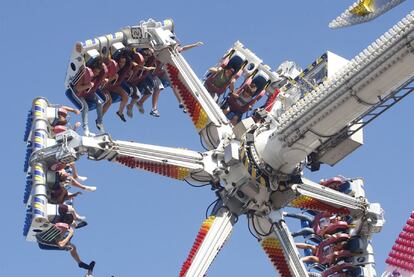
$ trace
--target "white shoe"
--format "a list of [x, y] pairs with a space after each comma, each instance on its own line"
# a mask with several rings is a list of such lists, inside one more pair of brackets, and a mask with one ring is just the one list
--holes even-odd
[[85, 186], [85, 189], [83, 190], [87, 191], [92, 192], [96, 191], [97, 187], [95, 186]]
[[81, 182], [88, 180], [87, 179], [87, 177], [83, 176], [79, 176], [75, 179]]
[[86, 217], [84, 216], [78, 216], [77, 219], [79, 221], [86, 221]]

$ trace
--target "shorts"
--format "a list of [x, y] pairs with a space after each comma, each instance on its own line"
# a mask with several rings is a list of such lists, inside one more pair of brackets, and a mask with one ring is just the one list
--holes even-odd
[[[136, 97], [140, 98], [141, 97], [141, 93], [137, 85], [126, 84], [126, 85], [128, 88], [128, 90], [127, 90], [123, 87], [130, 97], [138, 96]], [[128, 92], [129, 89], [129, 94]]]
[[159, 77], [155, 76], [154, 79], [154, 89], [163, 90], [164, 88], [163, 82], [162, 81]]
[[168, 78], [164, 77], [160, 77], [162, 78], [159, 78], [164, 88], [166, 88], [170, 86], [170, 82], [169, 82]]
[[129, 85], [125, 82], [122, 82], [121, 84], [121, 88], [128, 94], [129, 97], [133, 92], [133, 87]]
[[149, 95], [153, 94], [154, 88], [154, 82], [152, 76], [147, 76], [146, 78], [139, 83], [138, 83], [137, 87], [142, 94], [145, 95]]
[[144, 95], [151, 95], [153, 94], [155, 90], [160, 90], [164, 89], [164, 87], [159, 77], [149, 74], [144, 80], [139, 83], [137, 87], [138, 87], [139, 91]]

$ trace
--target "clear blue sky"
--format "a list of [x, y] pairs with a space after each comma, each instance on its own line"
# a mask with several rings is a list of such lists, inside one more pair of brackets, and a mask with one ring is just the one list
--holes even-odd
[[[27, 111], [34, 96], [46, 96], [52, 103], [70, 104], [64, 95], [63, 82], [69, 56], [75, 42], [117, 31], [122, 27], [151, 17], [158, 20], [171, 17], [175, 20], [177, 37], [184, 43], [202, 40], [206, 45], [188, 52], [184, 55], [200, 77], [236, 40], [240, 40], [273, 68], [286, 59], [295, 61], [304, 67], [328, 49], [346, 58], [351, 58], [414, 8], [413, 2], [408, 1], [371, 23], [334, 31], [327, 28], [328, 23], [354, 1], [325, 0], [305, 1], [178, 1], [3, 1], [0, 13], [0, 52], [2, 56], [1, 76], [3, 103], [1, 111], [2, 179], [2, 209], [0, 269], [0, 276], [50, 276], [71, 277], [84, 275], [66, 252], [41, 251], [36, 244], [25, 242], [22, 232], [25, 211], [22, 202], [24, 187], [23, 163], [25, 146], [22, 140]], [[85, 261], [96, 260], [96, 277], [161, 276], [177, 276], [204, 217], [205, 209], [215, 196], [208, 188], [192, 188], [181, 182], [103, 161], [97, 163], [83, 158], [78, 163], [79, 172], [89, 178], [86, 184], [99, 186], [95, 193], [85, 193], [75, 202], [78, 212], [88, 217], [89, 226], [77, 232], [73, 240]], [[383, 271], [385, 257], [413, 207], [414, 183], [412, 176], [414, 96], [410, 96], [365, 129], [365, 145], [334, 168], [324, 167], [317, 173], [307, 173], [307, 177], [316, 181], [340, 174], [351, 177], [365, 177], [368, 198], [372, 202], [380, 202], [385, 211], [387, 222], [382, 232], [374, 236], [378, 273]], [[115, 108], [111, 109], [105, 119], [106, 127], [114, 139], [119, 139], [200, 150], [199, 139], [189, 118], [180, 111], [170, 90], [165, 90], [160, 97], [159, 107], [161, 118], [139, 115], [125, 124], [115, 117]], [[248, 232], [245, 218], [241, 218], [225, 248], [221, 252], [208, 272], [208, 276], [275, 276], [274, 270], [259, 246]]]

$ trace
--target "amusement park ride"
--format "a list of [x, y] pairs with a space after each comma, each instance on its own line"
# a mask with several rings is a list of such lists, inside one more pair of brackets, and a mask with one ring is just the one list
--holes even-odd
[[[383, 212], [378, 203], [370, 203], [365, 195], [363, 180], [337, 177], [316, 183], [303, 177], [303, 169], [319, 170], [321, 164], [334, 165], [362, 145], [362, 128], [414, 90], [411, 86], [414, 79], [414, 11], [404, 18], [350, 61], [328, 51], [303, 71], [290, 62], [284, 63], [275, 71], [241, 43], [237, 41], [221, 60], [220, 65], [238, 64], [237, 70], [245, 79], [243, 85], [256, 81], [260, 91], [270, 96], [267, 104], [233, 126], [197, 76], [178, 51], [172, 21], [157, 22], [151, 19], [109, 35], [103, 36], [75, 45], [65, 79], [68, 97], [77, 103], [73, 86], [85, 71], [85, 58], [103, 54], [104, 49], [137, 48], [151, 48], [164, 67], [172, 89], [179, 94], [207, 150], [202, 152], [116, 140], [107, 133], [94, 136], [82, 136], [71, 130], [56, 133], [51, 124], [57, 117], [57, 109], [44, 98], [34, 99], [25, 136], [28, 147], [25, 167], [27, 185], [24, 200], [27, 210], [24, 234], [28, 241], [46, 242], [56, 235], [56, 228], [51, 222], [56, 213], [56, 205], [48, 203], [49, 188], [54, 182], [54, 173], [48, 169], [55, 163], [71, 163], [84, 155], [95, 161], [105, 160], [192, 183], [209, 183], [218, 197], [210, 216], [203, 223], [192, 248], [180, 271], [179, 276], [204, 276], [215, 257], [230, 235], [239, 215], [246, 215], [250, 228], [281, 276], [376, 276], [373, 248], [371, 244], [371, 236], [380, 231], [384, 223]], [[414, 276], [414, 214], [412, 214], [387, 259], [388, 269], [382, 276]], [[329, 25], [333, 28], [351, 25], [372, 19], [404, 1], [358, 1]], [[288, 217], [298, 219], [303, 227], [299, 232], [291, 232], [285, 222]], [[299, 209], [297, 213], [292, 213], [293, 208]]]

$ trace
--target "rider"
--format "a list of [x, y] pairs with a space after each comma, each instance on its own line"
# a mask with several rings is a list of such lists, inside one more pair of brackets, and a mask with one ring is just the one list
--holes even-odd
[[107, 99], [107, 100], [104, 106], [104, 113], [106, 113], [109, 108], [112, 104], [113, 100], [110, 93], [114, 93], [120, 96], [121, 100], [118, 111], [116, 113], [120, 118], [123, 122], [127, 122], [123, 113], [126, 105], [128, 101], [128, 95], [122, 86], [125, 80], [131, 76], [132, 70], [132, 65], [131, 60], [126, 50], [127, 49], [120, 49], [114, 53], [113, 58], [117, 63], [118, 65], [117, 79], [113, 79], [112, 83], [104, 88], [104, 93]]
[[73, 221], [73, 217], [69, 216], [65, 216], [60, 218], [57, 223], [54, 224], [55, 228], [60, 231], [54, 239], [50, 242], [46, 242], [41, 239], [38, 239], [38, 243], [40, 248], [46, 250], [63, 250], [70, 251], [71, 255], [81, 269], [82, 268], [88, 270], [88, 274], [91, 274], [95, 265], [95, 261], [93, 261], [88, 264], [84, 263], [80, 258], [75, 245], [71, 241], [75, 230], [71, 226]]
[[59, 204], [63, 203], [66, 199], [72, 198], [80, 194], [81, 193], [73, 194], [69, 194], [65, 187], [66, 184], [72, 185], [86, 191], [92, 192], [96, 190], [96, 186], [86, 186], [82, 184], [75, 179], [68, 173], [63, 169], [60, 169], [60, 170], [56, 172], [56, 179], [55, 184], [52, 189], [51, 196], [51, 197], [55, 203]]
[[71, 107], [65, 106], [60, 106], [60, 107], [56, 109], [57, 113], [57, 115], [55, 119], [51, 122], [51, 126], [54, 127], [58, 125], [62, 125], [64, 126], [68, 123], [68, 119], [67, 118], [68, 112], [71, 112], [77, 115], [81, 114], [79, 113], [81, 112], [77, 109]]
[[[142, 55], [144, 64], [138, 64], [133, 73], [131, 77], [127, 82], [133, 89], [136, 93], [132, 94], [131, 100], [127, 107], [127, 113], [131, 118], [133, 114], [132, 109], [135, 103], [137, 107], [140, 113], [144, 113], [143, 103], [153, 94], [155, 85], [153, 76], [151, 73], [156, 69], [156, 65], [155, 58], [153, 50], [147, 48], [143, 48], [137, 52]], [[138, 91], [143, 95], [140, 99], [138, 95]], [[153, 98], [153, 105], [154, 101], [158, 98]]]
[[244, 113], [251, 109], [256, 102], [257, 101], [254, 97], [257, 92], [257, 88], [256, 83], [252, 82], [249, 84], [244, 86], [236, 92], [232, 92], [227, 99], [222, 107], [223, 112], [230, 120], [233, 125], [237, 124], [241, 118]]
[[82, 119], [84, 132], [86, 136], [92, 135], [89, 131], [88, 122], [88, 117], [89, 107], [87, 101], [93, 101], [96, 105], [97, 115], [96, 124], [97, 128], [103, 133], [103, 124], [102, 119], [103, 115], [102, 110], [102, 103], [95, 93], [98, 87], [104, 83], [105, 83], [105, 72], [107, 71], [106, 66], [101, 62], [103, 61], [99, 58], [92, 58], [86, 63], [85, 72], [80, 79], [78, 83], [74, 86], [75, 92], [83, 106], [82, 113]]
[[209, 69], [209, 75], [205, 81], [204, 85], [214, 99], [218, 99], [220, 95], [224, 93], [228, 86], [230, 88], [230, 92], [234, 92], [234, 85], [236, 81], [235, 69], [227, 65], [228, 66], [222, 67], [213, 67]]

